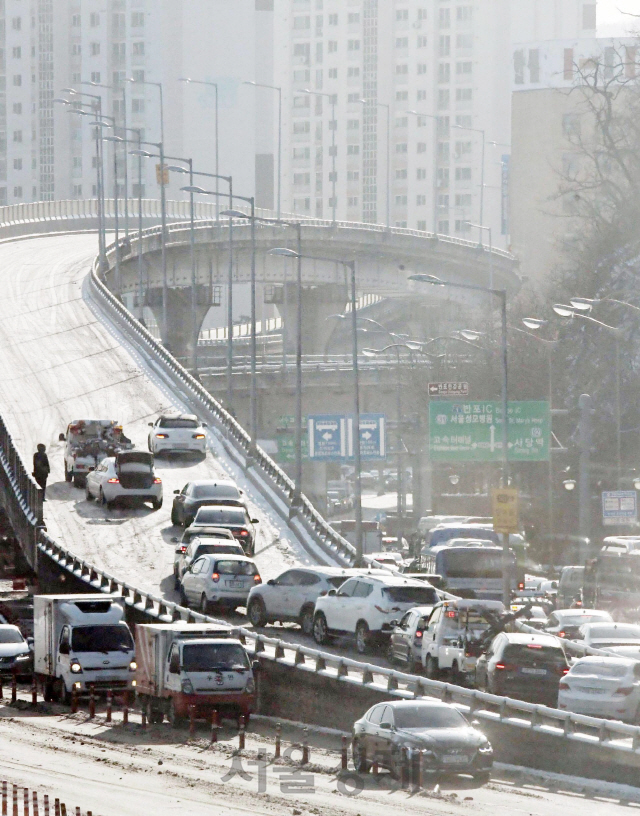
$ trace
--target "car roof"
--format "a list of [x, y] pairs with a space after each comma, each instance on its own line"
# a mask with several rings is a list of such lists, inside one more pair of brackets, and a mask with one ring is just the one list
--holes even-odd
[[191, 540], [190, 544], [198, 546], [198, 545], [217, 546], [217, 545], [224, 546], [228, 546], [231, 544], [241, 547], [242, 546], [235, 538], [223, 537], [218, 538], [213, 536], [196, 536]]
[[520, 632], [512, 632], [510, 633], [504, 632], [500, 634], [505, 636], [510, 644], [526, 644], [531, 643], [538, 644], [542, 646], [555, 646], [561, 648], [557, 638], [555, 636], [542, 633], [540, 634], [535, 634]]
[[462, 609], [471, 608], [504, 609], [504, 604], [500, 601], [494, 600], [472, 599], [449, 599], [442, 602], [442, 606], [454, 606]]
[[399, 586], [418, 586], [424, 588], [425, 584], [423, 581], [407, 578], [401, 575], [396, 575], [382, 571], [378, 571], [378, 574], [365, 574], [359, 577], [392, 587]]
[[578, 659], [574, 665], [583, 664], [591, 664], [596, 665], [600, 664], [611, 665], [609, 664], [618, 665], [635, 666], [639, 662], [635, 659], [622, 657], [587, 655]]
[[560, 617], [591, 616], [589, 615], [598, 614], [604, 615], [610, 617], [610, 613], [605, 610], [579, 608], [575, 609], [557, 609], [549, 614], [554, 614]]
[[623, 622], [602, 621], [592, 622], [584, 624], [579, 629], [586, 634], [590, 633], [595, 628], [601, 628], [606, 627], [610, 629], [615, 629], [619, 627], [623, 627], [626, 629], [630, 627], [635, 627], [638, 631], [640, 637], [640, 625], [632, 622], [627, 623]]
[[158, 419], [177, 419], [192, 420], [199, 421], [197, 416], [193, 414], [182, 413], [178, 412], [167, 412], [159, 415]]
[[198, 513], [210, 511], [231, 511], [235, 510], [240, 511], [246, 510], [243, 505], [234, 505], [232, 506], [224, 504], [210, 504], [198, 508]]
[[202, 556], [204, 558], [227, 560], [233, 560], [249, 562], [254, 563], [254, 559], [246, 555], [234, 554], [223, 554], [209, 553]]
[[229, 479], [200, 479], [198, 480], [193, 480], [189, 483], [195, 486], [232, 486], [237, 488], [237, 484], [233, 480]]
[[439, 700], [419, 698], [420, 699], [402, 700], [392, 700], [386, 701], [386, 704], [393, 708], [414, 707], [417, 705], [422, 707], [445, 708], [454, 709], [458, 711], [457, 707], [451, 704]]

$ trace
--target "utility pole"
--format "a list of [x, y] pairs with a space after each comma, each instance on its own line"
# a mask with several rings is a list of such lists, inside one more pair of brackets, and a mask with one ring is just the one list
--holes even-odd
[[580, 417], [579, 424], [579, 445], [580, 449], [579, 460], [579, 533], [581, 538], [580, 545], [580, 564], [585, 564], [588, 554], [588, 546], [586, 540], [591, 538], [591, 507], [590, 460], [592, 444], [592, 398], [587, 394], [582, 394], [579, 398]]

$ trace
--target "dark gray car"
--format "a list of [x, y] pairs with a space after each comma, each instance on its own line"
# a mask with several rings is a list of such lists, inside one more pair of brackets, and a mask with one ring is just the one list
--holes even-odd
[[423, 752], [426, 770], [438, 773], [471, 774], [476, 781], [482, 784], [488, 781], [493, 763], [493, 750], [489, 740], [452, 705], [432, 700], [414, 700], [380, 703], [370, 708], [364, 716], [354, 724], [352, 748], [354, 765], [358, 772], [367, 773], [375, 762], [396, 776], [400, 775], [403, 748]]
[[189, 482], [180, 490], [175, 490], [171, 514], [172, 524], [187, 527], [193, 522], [199, 508], [210, 505], [223, 506], [233, 506], [245, 508], [245, 502], [242, 492], [235, 483], [229, 480], [200, 480]]

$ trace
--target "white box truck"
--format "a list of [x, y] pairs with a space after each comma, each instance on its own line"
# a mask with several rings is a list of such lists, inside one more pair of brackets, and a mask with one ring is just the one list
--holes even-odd
[[149, 722], [160, 723], [166, 715], [174, 728], [183, 725], [192, 710], [196, 718], [210, 720], [214, 708], [223, 716], [244, 717], [247, 722], [255, 704], [255, 670], [259, 664], [250, 662], [249, 655], [231, 626], [176, 622], [171, 624], [140, 624], [136, 626], [136, 653], [137, 657], [136, 688], [139, 704], [146, 711]]
[[34, 596], [34, 671], [45, 690], [45, 699], [68, 702], [74, 687], [78, 694], [87, 694], [92, 686], [97, 691], [125, 691], [133, 688], [136, 667], [133, 638], [125, 619], [125, 601], [121, 596], [98, 594], [80, 594], [76, 595], [50, 595]]

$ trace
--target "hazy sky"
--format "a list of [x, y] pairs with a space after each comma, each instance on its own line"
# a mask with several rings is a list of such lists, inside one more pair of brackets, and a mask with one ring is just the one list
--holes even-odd
[[[640, 4], [639, 0], [598, 0], [597, 6], [598, 10], [598, 27], [606, 26], [607, 30], [607, 34], [617, 33], [622, 34], [628, 29], [637, 30], [640, 28], [640, 18], [635, 19], [625, 15], [623, 12], [627, 12], [640, 13]], [[610, 26], [614, 26], [620, 30], [612, 31]]]

